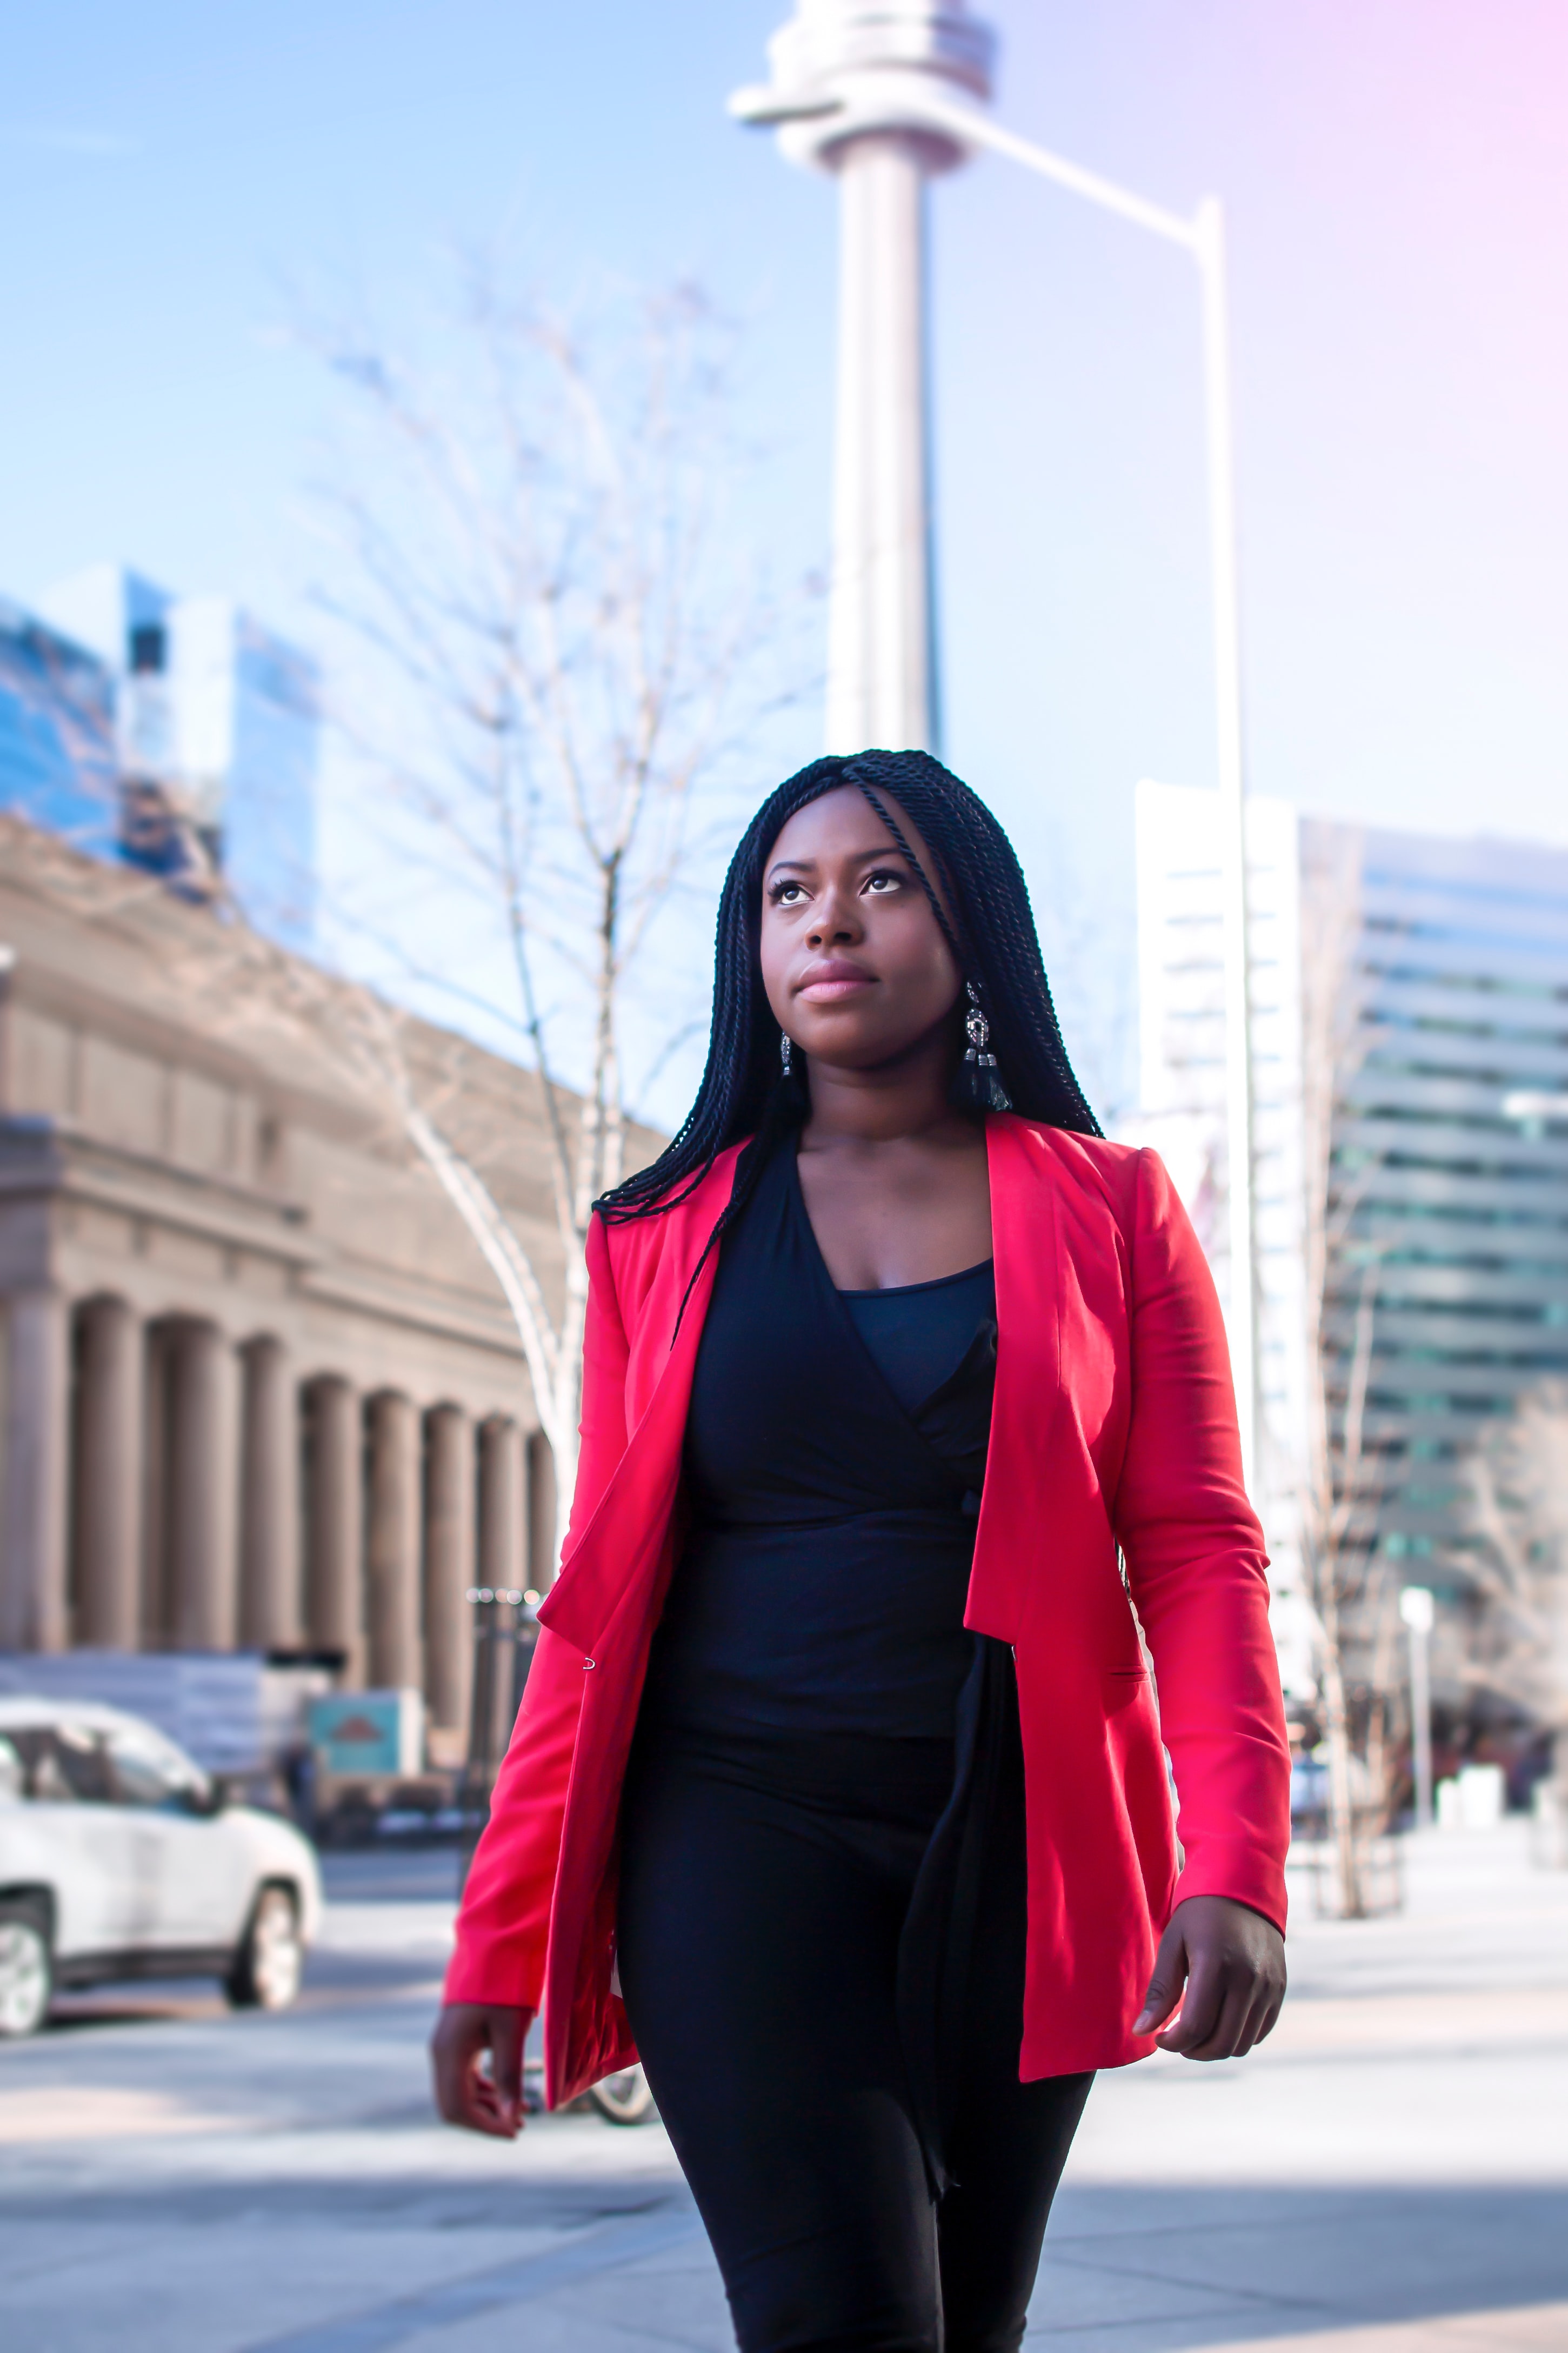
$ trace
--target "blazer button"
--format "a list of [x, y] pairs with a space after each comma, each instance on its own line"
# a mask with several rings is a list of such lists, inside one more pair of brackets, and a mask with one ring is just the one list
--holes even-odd
[[593, 1657], [585, 1657], [584, 1661], [584, 1671], [594, 1670], [597, 1663]]

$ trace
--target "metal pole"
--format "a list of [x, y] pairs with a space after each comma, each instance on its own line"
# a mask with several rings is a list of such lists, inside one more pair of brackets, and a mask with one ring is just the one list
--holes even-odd
[[1434, 1813], [1429, 1664], [1429, 1630], [1424, 1627], [1411, 1628], [1411, 1656], [1414, 1773], [1415, 1790], [1415, 1817], [1418, 1827], [1430, 1827]]
[[1231, 1266], [1228, 1324], [1245, 1478], [1250, 1490], [1256, 1478], [1259, 1400], [1254, 1179], [1254, 1121], [1239, 603], [1223, 211], [1218, 200], [1208, 196], [1196, 209], [1194, 248], [1202, 284], [1218, 773], [1221, 805], [1226, 1069], [1228, 1222]]
[[1433, 1820], [1433, 1788], [1429, 1658], [1429, 1640], [1435, 1614], [1434, 1596], [1428, 1588], [1409, 1586], [1401, 1594], [1399, 1611], [1409, 1630], [1413, 1772], [1415, 1786], [1415, 1819], [1417, 1829], [1430, 1827]]
[[990, 150], [1153, 234], [1191, 249], [1198, 266], [1202, 293], [1218, 772], [1221, 802], [1230, 1292], [1227, 1324], [1246, 1482], [1254, 1488], [1261, 1414], [1258, 1341], [1258, 1290], [1256, 1240], [1254, 1114], [1245, 829], [1245, 789], [1237, 529], [1224, 221], [1220, 201], [1205, 197], [1189, 221], [979, 116], [968, 108], [931, 97], [921, 100], [921, 113], [934, 127], [970, 145]]
[[468, 1756], [459, 1784], [458, 1808], [460, 1818], [459, 1893], [487, 1820], [497, 1773], [507, 1746], [538, 1626], [530, 1616], [525, 1641], [520, 1647], [518, 1627], [510, 1613], [523, 1602], [521, 1591], [488, 1587], [468, 1588], [465, 1598], [474, 1608], [474, 1653]]

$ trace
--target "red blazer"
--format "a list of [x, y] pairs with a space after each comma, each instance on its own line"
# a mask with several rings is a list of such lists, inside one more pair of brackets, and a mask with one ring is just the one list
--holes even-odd
[[[1245, 1496], [1226, 1344], [1214, 1287], [1194, 1233], [1158, 1156], [1005, 1115], [987, 1121], [999, 1339], [992, 1434], [964, 1622], [1015, 1647], [1026, 1771], [1029, 1934], [1020, 2071], [1025, 2079], [1122, 2064], [1154, 2047], [1132, 2033], [1159, 1933], [1177, 1900], [1203, 1893], [1239, 1899], [1284, 1926], [1289, 1758], [1272, 1641], [1261, 1531]], [[637, 2056], [614, 1978], [619, 1796], [653, 1635], [679, 1547], [678, 1504], [688, 1398], [718, 1254], [710, 1254], [671, 1345], [681, 1297], [734, 1180], [734, 1146], [685, 1204], [663, 1215], [592, 1230], [582, 1453], [569, 1534], [488, 1826], [467, 1879], [447, 2000], [544, 2008], [547, 2095], [558, 2105]], [[1179, 1797], [1179, 1850], [1165, 1750]]]

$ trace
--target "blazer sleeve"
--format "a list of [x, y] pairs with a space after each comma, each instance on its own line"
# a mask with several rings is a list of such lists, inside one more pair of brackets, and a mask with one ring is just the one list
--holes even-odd
[[[583, 1690], [582, 1655], [569, 1643], [542, 1626], [511, 1739], [495, 1786], [489, 1820], [469, 1867], [457, 1926], [457, 1945], [447, 1976], [444, 2000], [538, 2010], [542, 1997], [550, 1914]], [[628, 1352], [604, 1227], [596, 1217], [590, 1226], [586, 1252], [590, 1281], [585, 1325], [581, 1444], [566, 1552], [590, 1518], [627, 1443], [625, 1393]]]
[[1201, 1894], [1226, 1895], [1263, 1913], [1283, 1931], [1286, 1911], [1284, 1864], [1289, 1836], [1289, 1755], [1269, 1618], [1263, 1532], [1246, 1497], [1227, 1341], [1214, 1283], [1195, 1232], [1157, 1154], [1139, 1154], [1131, 1261], [1131, 1402], [1128, 1440], [1113, 1515], [1132, 1595], [1154, 1664], [1162, 1735], [1172, 1761], [1184, 1857], [1174, 1901]]

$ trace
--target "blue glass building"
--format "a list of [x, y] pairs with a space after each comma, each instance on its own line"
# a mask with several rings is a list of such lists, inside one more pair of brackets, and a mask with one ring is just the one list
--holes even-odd
[[89, 855], [115, 856], [119, 849], [119, 767], [116, 745], [115, 682], [110, 670], [90, 652], [11, 603], [0, 599], [0, 806], [61, 837]]
[[258, 928], [295, 950], [310, 948], [315, 915], [315, 791], [319, 753], [319, 678], [310, 659], [267, 631], [225, 596], [177, 597], [122, 566], [98, 565], [47, 593], [38, 616], [0, 603], [0, 805], [95, 855], [122, 860], [157, 873], [187, 895], [225, 900]]

